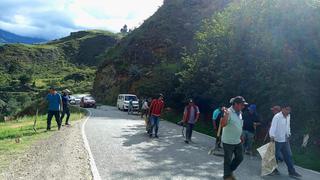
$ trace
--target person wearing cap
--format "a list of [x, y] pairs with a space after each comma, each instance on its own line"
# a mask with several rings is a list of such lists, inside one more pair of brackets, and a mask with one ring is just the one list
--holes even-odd
[[184, 108], [183, 119], [184, 124], [186, 124], [186, 136], [185, 143], [187, 143], [188, 144], [191, 140], [193, 128], [195, 123], [198, 122], [200, 114], [200, 113], [199, 109], [197, 105], [195, 105], [194, 101], [191, 99], [190, 98], [188, 105]]
[[48, 96], [47, 94], [46, 99], [48, 103], [48, 108], [47, 125], [47, 129], [48, 131], [51, 130], [51, 121], [53, 116], [55, 116], [55, 120], [56, 120], [58, 126], [58, 130], [60, 130], [61, 126], [60, 111], [62, 111], [62, 102], [61, 95], [58, 93], [57, 92], [54, 87], [51, 87], [50, 86]]
[[229, 108], [224, 110], [224, 115], [221, 121], [221, 125], [223, 128], [222, 136], [222, 140], [224, 152], [224, 174], [223, 178], [227, 180], [235, 180], [233, 173], [237, 168], [243, 160], [243, 147], [241, 141], [242, 130], [243, 124], [242, 115], [242, 111], [247, 103], [242, 96], [238, 96], [231, 99], [230, 102], [233, 105]]
[[149, 110], [150, 119], [151, 123], [151, 127], [148, 133], [150, 137], [150, 139], [153, 135], [153, 129], [155, 129], [155, 138], [158, 138], [159, 120], [164, 108], [164, 100], [163, 102], [164, 97], [163, 94], [160, 94], [158, 98], [159, 99], [156, 99], [152, 100]]
[[261, 124], [260, 123], [259, 117], [256, 110], [256, 106], [255, 104], [251, 104], [248, 108], [248, 112], [247, 110], [243, 115], [243, 131], [242, 135], [243, 139], [243, 145], [245, 153], [248, 154], [252, 155], [253, 153], [252, 147], [255, 134], [256, 130], [256, 127]]
[[298, 178], [302, 176], [298, 173], [297, 173], [294, 167], [292, 156], [292, 153], [289, 141], [290, 135], [291, 137], [290, 119], [290, 115], [291, 109], [289, 105], [283, 105], [280, 112], [275, 115], [272, 120], [271, 127], [269, 131], [270, 140], [271, 142], [275, 142], [276, 159], [280, 159], [277, 156], [281, 153], [283, 157], [283, 159], [287, 166], [288, 170], [289, 176], [296, 178]]
[[66, 89], [61, 92], [63, 92], [62, 99], [63, 109], [61, 117], [61, 124], [63, 121], [63, 119], [65, 115], [67, 115], [66, 118], [65, 125], [70, 125], [69, 122], [70, 115], [69, 104], [70, 97], [69, 95], [70, 91], [67, 89]]

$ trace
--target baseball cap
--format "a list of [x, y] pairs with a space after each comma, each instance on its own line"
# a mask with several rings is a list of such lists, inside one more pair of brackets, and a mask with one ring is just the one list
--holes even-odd
[[236, 103], [239, 104], [237, 103], [242, 103], [246, 105], [248, 105], [248, 104], [245, 99], [241, 96], [237, 96], [235, 97], [230, 99], [230, 103], [232, 104]]

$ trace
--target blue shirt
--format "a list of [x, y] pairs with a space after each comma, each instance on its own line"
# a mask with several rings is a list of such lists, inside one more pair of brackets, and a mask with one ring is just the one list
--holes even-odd
[[60, 106], [61, 98], [60, 94], [56, 93], [54, 94], [50, 94], [50, 92], [47, 96], [47, 98], [46, 98], [48, 102], [48, 110], [53, 111], [58, 111], [60, 110]]
[[220, 108], [216, 108], [218, 109], [214, 110], [212, 118], [213, 120], [217, 120], [217, 119], [221, 112]]

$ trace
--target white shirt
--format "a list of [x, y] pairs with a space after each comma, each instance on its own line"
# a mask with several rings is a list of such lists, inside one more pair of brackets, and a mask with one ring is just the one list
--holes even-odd
[[273, 137], [276, 142], [286, 142], [288, 137], [291, 135], [290, 124], [290, 114], [285, 117], [284, 116], [282, 112], [279, 112], [273, 117], [270, 130], [269, 129], [269, 133], [270, 137]]
[[143, 110], [149, 109], [148, 104], [148, 102], [146, 100], [143, 104], [142, 109], [145, 109]]

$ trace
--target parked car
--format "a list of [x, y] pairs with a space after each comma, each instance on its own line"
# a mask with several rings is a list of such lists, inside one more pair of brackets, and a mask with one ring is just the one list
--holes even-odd
[[80, 104], [82, 98], [88, 96], [90, 96], [90, 94], [77, 94], [73, 95], [74, 97], [75, 104], [78, 105]]
[[[69, 103], [73, 105], [77, 104], [76, 103], [76, 99], [75, 96], [71, 95], [70, 96]], [[79, 100], [79, 102], [80, 102], [80, 101]]]
[[117, 108], [120, 110], [128, 110], [129, 102], [131, 99], [133, 103], [133, 109], [134, 111], [138, 111], [139, 109], [139, 101], [136, 95], [132, 94], [120, 94], [118, 95], [117, 104]]
[[84, 96], [86, 97], [82, 97], [80, 103], [80, 107], [87, 108], [87, 107], [91, 107], [96, 108], [96, 102], [93, 97], [89, 96]]

